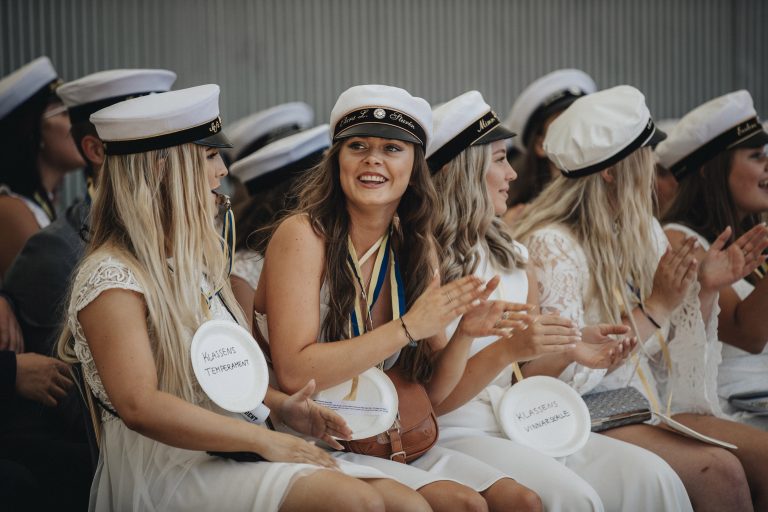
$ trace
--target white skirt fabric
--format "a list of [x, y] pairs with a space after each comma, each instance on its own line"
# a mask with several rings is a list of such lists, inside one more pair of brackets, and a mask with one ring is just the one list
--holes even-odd
[[590, 434], [587, 444], [578, 452], [565, 458], [555, 459], [508, 439], [500, 430], [490, 401], [482, 399], [494, 394], [482, 393], [460, 408], [439, 418], [441, 436], [437, 445], [465, 453], [494, 467], [539, 494], [545, 509], [550, 512], [563, 511], [622, 511], [626, 512], [655, 511], [693, 511], [683, 483], [671, 467], [662, 459], [653, 453], [637, 446], [594, 433]]
[[[103, 423], [100, 457], [92, 485], [89, 511], [155, 511], [159, 512], [224, 510], [231, 511], [277, 511], [296, 479], [325, 468], [307, 464], [263, 462], [240, 462], [211, 456], [203, 452], [180, 449], [155, 441], [128, 429], [122, 421], [116, 419]], [[340, 469], [346, 474], [360, 478], [389, 478], [385, 474], [370, 467], [340, 461]]]
[[462, 484], [479, 492], [485, 491], [497, 481], [508, 476], [498, 469], [473, 457], [471, 453], [464, 453], [436, 445], [420, 458], [408, 464], [404, 464], [380, 458], [357, 454], [338, 452], [334, 455], [339, 459], [363, 466], [368, 466], [385, 474], [416, 491], [426, 485], [440, 481], [450, 481]]

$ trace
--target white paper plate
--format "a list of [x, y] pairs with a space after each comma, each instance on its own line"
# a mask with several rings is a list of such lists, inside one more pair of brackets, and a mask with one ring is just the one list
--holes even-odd
[[503, 430], [510, 439], [537, 450], [552, 457], [563, 457], [574, 453], [584, 446], [590, 433], [591, 422], [588, 409], [580, 395], [567, 384], [555, 378], [544, 376], [533, 376], [515, 384], [506, 391], [499, 405], [498, 416]]
[[202, 388], [212, 401], [227, 411], [243, 413], [257, 408], [265, 397], [269, 382], [269, 377], [267, 363], [256, 341], [244, 328], [230, 321], [218, 320], [210, 320], [201, 325], [194, 335], [191, 346], [192, 365], [196, 377]]
[[349, 396], [353, 386], [353, 379], [317, 393], [313, 398], [319, 404], [334, 410], [344, 418], [353, 433], [352, 440], [361, 439], [377, 435], [389, 429], [396, 419], [398, 408], [398, 399], [396, 390], [392, 382], [386, 374], [377, 368], [371, 368], [358, 376], [356, 396]]

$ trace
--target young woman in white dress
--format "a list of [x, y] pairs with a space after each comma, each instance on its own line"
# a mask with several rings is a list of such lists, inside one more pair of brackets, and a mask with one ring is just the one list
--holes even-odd
[[4, 156], [4, 162], [0, 169], [0, 241], [0, 281], [29, 237], [50, 223], [55, 217], [53, 202], [55, 192], [61, 184], [65, 174], [85, 165], [70, 133], [70, 122], [67, 110], [55, 94], [56, 87], [61, 83], [48, 57], [41, 57], [0, 80], [0, 150]]
[[[341, 384], [378, 365], [388, 369], [398, 363], [409, 376], [424, 383], [433, 405], [442, 402], [458, 380], [461, 342], [444, 340], [443, 332], [448, 323], [466, 312], [483, 310], [481, 280], [471, 276], [440, 286], [432, 231], [435, 197], [424, 155], [432, 124], [430, 104], [401, 89], [379, 85], [354, 86], [341, 94], [331, 114], [333, 143], [321, 164], [310, 173], [300, 192], [298, 211], [280, 223], [270, 240], [254, 302], [262, 335], [269, 340], [274, 369], [281, 387], [288, 392], [298, 389], [307, 378], [315, 379], [320, 390]], [[500, 471], [465, 454], [435, 446], [409, 465], [352, 453], [338, 453], [337, 457], [378, 468], [419, 491], [435, 510], [541, 510], [538, 496]], [[359, 285], [351, 264], [389, 233], [395, 266], [386, 265], [379, 301], [359, 307], [360, 314], [368, 317], [370, 328], [356, 333], [350, 316], [372, 276], [375, 257], [360, 265]], [[401, 274], [406, 310], [400, 318], [391, 299], [398, 291], [390, 282], [390, 273]]]
[[[90, 117], [105, 144], [107, 156], [93, 206], [89, 247], [73, 281], [66, 328], [59, 341], [59, 354], [65, 361], [82, 363], [84, 378], [97, 400], [101, 418], [100, 456], [91, 491], [91, 510], [275, 510], [427, 510], [420, 495], [370, 468], [334, 460], [325, 451], [300, 438], [255, 425], [217, 407], [201, 390], [191, 368], [190, 344], [197, 327], [210, 318], [246, 325], [228, 284], [226, 256], [214, 224], [216, 189], [227, 172], [217, 148], [227, 146], [218, 115], [218, 85], [207, 85], [128, 100], [99, 111]], [[337, 415], [307, 400], [315, 386], [310, 382], [291, 398], [270, 388], [264, 402], [291, 428], [338, 445], [330, 436], [346, 438], [350, 430]], [[205, 452], [252, 452], [261, 456], [264, 462], [239, 462], [212, 455]]]
[[762, 448], [754, 447], [758, 439], [745, 443], [732, 435], [734, 423], [722, 419], [715, 388], [720, 346], [716, 339], [716, 316], [711, 313], [717, 294], [696, 284], [697, 271], [709, 275], [708, 282], [719, 284], [729, 281], [732, 269], [721, 267], [725, 254], [717, 249], [709, 251], [700, 263], [694, 256], [695, 239], [687, 239], [677, 251], [667, 250], [666, 237], [652, 214], [653, 160], [649, 146], [659, 138], [641, 93], [630, 86], [619, 86], [578, 99], [550, 126], [543, 146], [562, 172], [533, 204], [514, 233], [527, 244], [539, 280], [542, 309], [555, 310], [582, 325], [604, 321], [622, 321], [635, 325], [643, 345], [626, 365], [606, 371], [590, 370], [578, 365], [563, 366], [542, 358], [529, 364], [526, 370], [553, 374], [570, 381], [581, 392], [624, 387], [628, 383], [644, 393], [655, 410], [669, 411], [679, 422], [701, 429], [699, 418], [707, 418], [718, 430], [702, 429], [705, 433], [738, 445], [736, 452], [694, 441], [654, 425], [639, 424], [609, 429], [604, 434], [644, 447], [665, 459], [682, 478], [695, 510], [744, 510], [765, 509], [768, 484], [768, 457], [761, 454], [768, 449], [768, 442], [761, 440]]
[[[678, 191], [669, 211], [663, 219], [664, 227], [672, 247], [678, 247], [686, 236], [694, 236], [700, 245], [695, 254], [700, 260], [719, 235], [727, 229], [730, 242], [749, 232], [752, 244], [765, 246], [766, 229], [760, 219], [768, 210], [768, 160], [764, 148], [768, 141], [768, 135], [759, 123], [749, 91], [741, 90], [711, 100], [689, 112], [675, 126], [668, 139], [658, 146], [656, 152], [660, 161], [679, 181]], [[735, 394], [756, 391], [768, 391], [768, 323], [765, 316], [768, 305], [768, 282], [764, 267], [749, 276], [740, 276], [737, 282], [719, 290], [718, 335], [723, 344], [718, 376], [718, 392], [722, 409], [740, 421], [768, 431], [768, 416], [737, 410], [726, 399]], [[740, 246], [731, 243], [730, 254], [737, 259], [742, 256]]]
[[[503, 471], [540, 494], [546, 510], [691, 510], [690, 502], [680, 478], [661, 458], [641, 448], [593, 433], [585, 447], [560, 461], [507, 439], [501, 430], [495, 413], [503, 394], [513, 383], [512, 363], [549, 355], [593, 367], [607, 367], [621, 360], [634, 347], [630, 339], [612, 341], [611, 334], [626, 334], [629, 329], [622, 325], [587, 325], [580, 334], [571, 320], [554, 315], [540, 315], [535, 311], [529, 328], [512, 330], [511, 335], [477, 338], [467, 348], [468, 362], [460, 384], [439, 407], [441, 432], [439, 445], [467, 453]], [[440, 106], [433, 112], [435, 136], [427, 155], [438, 196], [436, 238], [440, 249], [442, 275], [452, 279], [474, 274], [485, 281], [499, 275], [500, 285], [490, 297], [495, 300], [538, 305], [538, 284], [531, 268], [527, 264], [527, 248], [512, 239], [508, 226], [499, 218], [506, 210], [507, 190], [517, 175], [506, 159], [506, 140], [514, 135], [502, 126], [478, 91], [470, 91]], [[458, 326], [454, 321], [445, 334], [450, 337]]]

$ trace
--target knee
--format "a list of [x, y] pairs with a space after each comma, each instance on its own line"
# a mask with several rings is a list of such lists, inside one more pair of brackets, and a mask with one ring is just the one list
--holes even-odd
[[736, 456], [724, 449], [718, 448], [707, 449], [706, 455], [700, 466], [700, 473], [702, 480], [706, 481], [708, 486], [712, 485], [725, 490], [733, 491], [739, 489], [748, 489], [748, 484], [746, 475], [743, 466]]
[[540, 496], [532, 490], [522, 487], [517, 494], [515, 502], [516, 504], [515, 510], [526, 512], [543, 512], [543, 505]]
[[360, 511], [369, 512], [386, 512], [385, 502], [382, 496], [372, 487], [366, 485], [357, 487], [356, 491], [343, 497], [339, 496], [340, 499], [333, 504], [333, 509], [343, 512], [356, 512]]
[[488, 507], [486, 502], [482, 495], [469, 488], [463, 488], [465, 489], [458, 490], [451, 495], [451, 502], [454, 503], [452, 510], [464, 512], [488, 512]]

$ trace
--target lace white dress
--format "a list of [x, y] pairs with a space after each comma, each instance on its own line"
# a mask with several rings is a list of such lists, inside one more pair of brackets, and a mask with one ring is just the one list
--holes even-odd
[[[725, 417], [717, 395], [717, 373], [721, 358], [721, 344], [717, 339], [717, 315], [720, 307], [715, 305], [709, 319], [702, 319], [698, 297], [699, 285], [695, 282], [682, 304], [673, 314], [662, 334], [668, 343], [672, 362], [671, 373], [666, 367], [660, 346], [655, 335], [644, 342], [649, 357], [638, 350], [640, 372], [633, 372], [635, 366], [632, 359], [609, 375], [603, 370], [592, 370], [573, 363], [560, 377], [582, 393], [625, 387], [629, 383], [643, 393], [652, 402], [664, 409], [671, 390], [671, 414], [687, 412]], [[592, 295], [590, 272], [583, 249], [566, 226], [552, 225], [534, 232], [528, 241], [531, 260], [539, 281], [541, 310], [555, 312], [574, 321], [580, 327], [606, 321], [599, 313], [597, 302]], [[668, 243], [661, 227], [654, 218], [653, 235], [657, 260], [663, 255]], [[642, 383], [641, 375], [646, 377], [647, 386]]]
[[[440, 435], [438, 445], [466, 453], [501, 470], [540, 495], [546, 511], [606, 511], [691, 510], [691, 505], [684, 487], [678, 476], [667, 463], [653, 453], [630, 444], [597, 434], [591, 434], [585, 447], [576, 453], [558, 460], [506, 438], [495, 413], [504, 393], [512, 384], [512, 365], [500, 372], [492, 382], [474, 398], [461, 407], [439, 417]], [[528, 282], [526, 271], [519, 268], [511, 272], [494, 268], [483, 252], [476, 275], [486, 281], [499, 274], [502, 282], [491, 298], [520, 303], [527, 302]], [[497, 340], [494, 336], [474, 340], [470, 352], [471, 356], [476, 354]], [[446, 335], [450, 337], [458, 326], [458, 319], [447, 328]], [[517, 244], [518, 251], [527, 259], [528, 253], [524, 246]]]
[[[722, 359], [718, 372], [718, 392], [722, 409], [734, 419], [751, 425], [764, 430], [768, 430], [768, 416], [760, 416], [749, 412], [738, 410], [729, 404], [727, 398], [734, 394], [762, 390], [768, 390], [768, 344], [760, 354], [752, 354], [727, 343], [722, 343]], [[671, 223], [664, 226], [665, 230], [679, 231], [686, 235], [695, 237], [705, 250], [709, 250], [710, 244], [704, 237], [687, 227], [676, 223]], [[744, 278], [731, 287], [742, 301], [752, 293], [755, 287]]]
[[[151, 439], [127, 428], [122, 420], [102, 409], [102, 429], [99, 461], [92, 485], [89, 509], [93, 511], [170, 511], [193, 510], [274, 511], [278, 509], [293, 483], [301, 477], [324, 468], [307, 464], [256, 462], [243, 463], [211, 456], [203, 452], [176, 448]], [[85, 260], [75, 277], [68, 309], [68, 324], [75, 338], [74, 348], [88, 386], [102, 403], [113, 409], [98, 373], [77, 315], [103, 292], [110, 289], [122, 289], [143, 293], [141, 286], [129, 268], [115, 257], [96, 253]], [[342, 463], [341, 470], [359, 478], [387, 478], [384, 474], [364, 466]], [[233, 321], [217, 297], [211, 304], [212, 317]], [[223, 415], [236, 416], [217, 407], [202, 395], [197, 401], [198, 405]]]
[[259, 252], [247, 249], [242, 249], [236, 251], [231, 275], [238, 277], [246, 281], [254, 290], [257, 288], [260, 276], [263, 266], [263, 256]]

